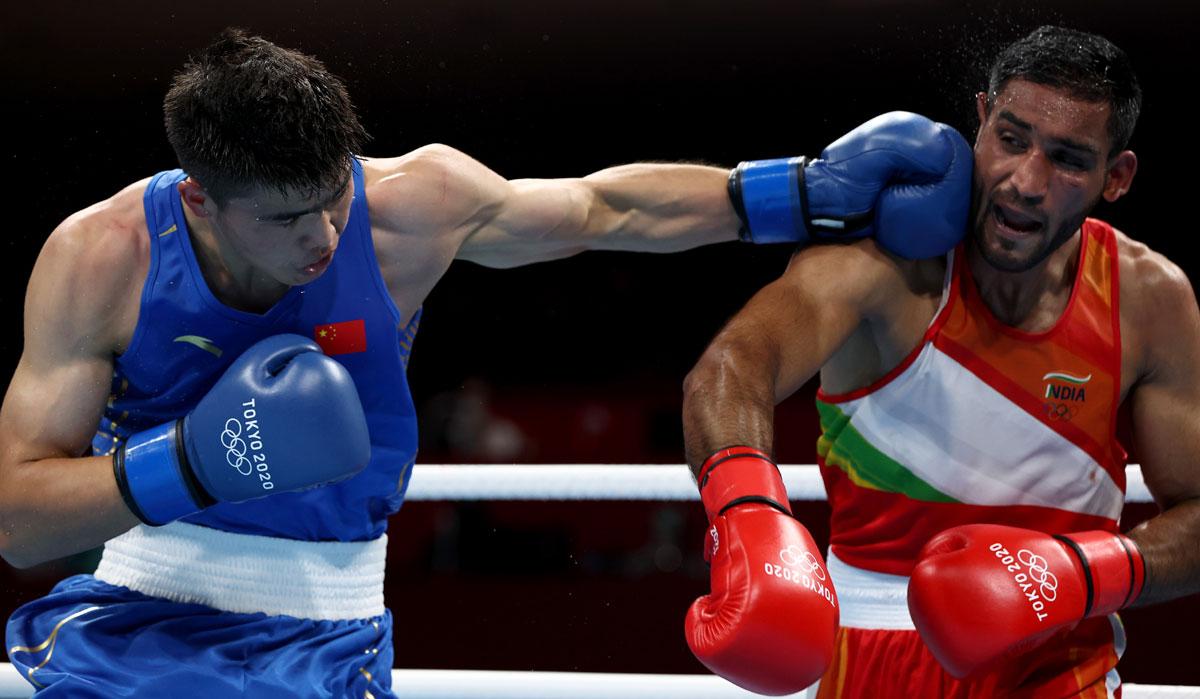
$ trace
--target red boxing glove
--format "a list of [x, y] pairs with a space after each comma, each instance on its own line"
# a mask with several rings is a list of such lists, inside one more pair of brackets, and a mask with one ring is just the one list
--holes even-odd
[[711, 594], [695, 600], [686, 617], [685, 634], [695, 656], [714, 673], [745, 689], [762, 694], [779, 695], [797, 692], [812, 684], [822, 675], [831, 660], [838, 623], [838, 602], [819, 551], [808, 531], [791, 514], [779, 469], [765, 453], [748, 447], [734, 447], [715, 453], [704, 462], [699, 475], [700, 494], [710, 522], [705, 555], [711, 566]]
[[979, 524], [952, 528], [934, 537], [922, 549], [908, 585], [908, 602], [914, 625], [934, 656], [949, 673], [960, 679], [1044, 642], [1056, 632], [1087, 618], [1110, 614], [1135, 602], [1143, 587], [1146, 563], [1133, 541], [1123, 535], [1097, 530], [1058, 536], [1009, 526]]

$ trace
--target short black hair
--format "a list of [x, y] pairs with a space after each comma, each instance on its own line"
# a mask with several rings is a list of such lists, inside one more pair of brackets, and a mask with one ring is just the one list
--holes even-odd
[[989, 71], [987, 105], [989, 112], [996, 98], [1010, 80], [1020, 79], [1066, 91], [1075, 98], [1091, 102], [1107, 102], [1111, 108], [1108, 128], [1112, 147], [1110, 152], [1113, 156], [1127, 148], [1140, 112], [1142, 92], [1130, 61], [1125, 52], [1104, 37], [1063, 27], [1043, 26], [1005, 48], [996, 59]]
[[220, 204], [255, 187], [268, 187], [284, 193], [310, 194], [342, 184], [348, 174], [352, 155], [360, 151], [367, 138], [344, 84], [317, 59], [236, 29], [226, 29], [206, 48], [192, 57], [174, 78], [163, 104], [167, 136], [181, 166]]

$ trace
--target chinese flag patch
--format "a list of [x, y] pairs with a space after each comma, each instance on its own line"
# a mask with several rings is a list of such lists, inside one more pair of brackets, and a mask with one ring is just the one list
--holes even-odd
[[367, 349], [364, 319], [353, 320], [316, 326], [314, 330], [314, 338], [326, 355], [333, 355], [363, 352]]

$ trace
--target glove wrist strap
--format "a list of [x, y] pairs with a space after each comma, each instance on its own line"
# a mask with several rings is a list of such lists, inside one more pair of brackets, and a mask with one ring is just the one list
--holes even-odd
[[731, 174], [728, 186], [729, 195], [744, 225], [739, 234], [742, 240], [755, 243], [804, 242], [808, 241], [807, 222], [806, 186], [804, 180], [804, 169], [808, 161], [805, 157], [788, 158], [742, 162]]
[[1084, 618], [1108, 615], [1133, 604], [1141, 593], [1145, 580], [1145, 563], [1142, 555], [1134, 542], [1124, 535], [1099, 530], [1054, 537], [1069, 547], [1080, 559], [1086, 580], [1088, 595]]
[[114, 473], [121, 493], [129, 509], [146, 524], [158, 526], [195, 512], [212, 503], [211, 499], [196, 482], [189, 466], [183, 461], [185, 452], [181, 443], [181, 421], [172, 421], [133, 435], [114, 455]]
[[760, 450], [744, 446], [736, 446], [717, 451], [706, 459], [699, 470], [698, 481], [701, 498], [710, 522], [730, 508], [747, 503], [763, 503], [788, 515], [792, 515], [783, 481], [777, 466], [769, 456]]

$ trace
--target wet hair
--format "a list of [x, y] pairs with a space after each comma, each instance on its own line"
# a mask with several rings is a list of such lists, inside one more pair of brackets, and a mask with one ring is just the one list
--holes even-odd
[[182, 70], [175, 75], [164, 102], [166, 133], [181, 167], [201, 184], [219, 205], [256, 187], [267, 187], [286, 194], [310, 195], [342, 185], [349, 171], [351, 154], [359, 152], [367, 137], [343, 83], [314, 58], [236, 29], [225, 29], [209, 46], [190, 58]]
[[996, 59], [989, 72], [987, 99], [989, 113], [996, 98], [1010, 80], [1019, 79], [1065, 91], [1076, 99], [1092, 102], [1106, 102], [1111, 106], [1108, 128], [1111, 144], [1110, 154], [1115, 155], [1126, 148], [1132, 135], [1141, 108], [1142, 92], [1128, 57], [1120, 48], [1101, 36], [1055, 26], [1043, 26], [1005, 48]]

